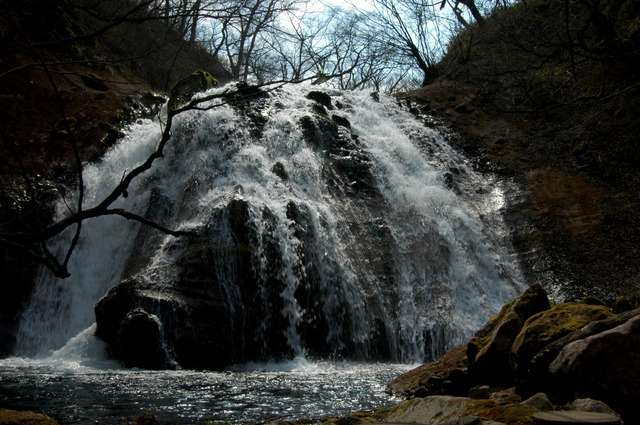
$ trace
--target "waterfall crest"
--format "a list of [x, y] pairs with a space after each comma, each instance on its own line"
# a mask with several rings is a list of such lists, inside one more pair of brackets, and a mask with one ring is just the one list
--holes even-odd
[[[270, 93], [255, 92], [253, 96], [204, 111], [188, 111], [175, 117], [173, 135], [162, 160], [136, 180], [118, 206], [174, 228], [197, 232], [197, 237], [177, 238], [110, 216], [87, 222], [70, 267], [72, 277], [61, 282], [43, 271], [19, 329], [19, 355], [48, 355], [97, 320], [97, 335], [108, 343], [113, 353], [128, 362], [133, 344], [142, 343], [163, 368], [176, 361], [185, 367], [215, 368], [238, 362], [288, 358], [303, 354], [322, 357], [417, 362], [435, 357], [467, 340], [492, 314], [521, 291], [523, 282], [508, 245], [508, 236], [500, 216], [503, 201], [501, 183], [476, 173], [440, 134], [424, 125], [391, 97], [291, 84]], [[153, 150], [162, 130], [158, 121], [142, 119], [128, 129], [124, 138], [100, 162], [86, 167], [87, 205], [95, 203], [111, 190], [126, 169], [131, 169]], [[313, 89], [330, 95], [332, 104], [324, 106], [306, 96]], [[156, 348], [151, 334], [163, 342]]]

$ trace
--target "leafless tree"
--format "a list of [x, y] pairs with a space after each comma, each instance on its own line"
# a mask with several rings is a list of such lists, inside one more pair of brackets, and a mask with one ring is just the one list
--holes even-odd
[[419, 68], [423, 76], [422, 85], [426, 85], [433, 81], [436, 76], [435, 66], [444, 51], [444, 47], [442, 23], [433, 5], [418, 3], [412, 0], [371, 0], [370, 4], [373, 9], [367, 13], [371, 33], [375, 34], [377, 43], [386, 44], [406, 58], [411, 58], [415, 66]]

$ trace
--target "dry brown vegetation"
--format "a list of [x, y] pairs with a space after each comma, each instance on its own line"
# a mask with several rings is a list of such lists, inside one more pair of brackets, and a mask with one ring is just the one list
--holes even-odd
[[640, 268], [639, 255], [640, 227], [637, 210], [640, 206], [640, 141], [640, 3], [629, 0], [600, 1], [582, 0], [536, 0], [516, 3], [513, 7], [496, 9], [481, 28], [477, 26], [461, 32], [451, 40], [447, 54], [440, 64], [440, 82], [409, 95], [431, 112], [438, 114], [462, 135], [460, 146], [492, 170], [512, 177], [522, 185], [528, 195], [524, 202], [511, 208], [509, 217], [516, 228], [516, 242], [522, 254], [529, 281], [551, 281], [571, 289], [564, 294], [572, 299], [593, 293], [609, 299], [621, 294], [637, 293], [640, 289]]

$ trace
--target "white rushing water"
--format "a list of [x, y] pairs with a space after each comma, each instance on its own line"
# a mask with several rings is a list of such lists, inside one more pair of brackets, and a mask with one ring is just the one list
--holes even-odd
[[[374, 360], [380, 351], [388, 361], [411, 363], [425, 361], [463, 343], [505, 303], [521, 292], [523, 285], [500, 214], [504, 201], [500, 183], [477, 173], [436, 131], [427, 128], [392, 98], [383, 96], [377, 102], [368, 94], [291, 84], [272, 93], [258, 113], [265, 123], [262, 129], [231, 105], [184, 113], [175, 118], [172, 138], [162, 159], [132, 184], [127, 198], [119, 200], [117, 206], [154, 219], [173, 229], [207, 229], [214, 247], [230, 245], [234, 237], [227, 222], [212, 220], [212, 211], [223, 211], [232, 199], [242, 199], [249, 207], [248, 227], [277, 241], [281, 311], [268, 311], [255, 333], [266, 335], [278, 320], [287, 322], [283, 331], [290, 351], [301, 360], [308, 349], [301, 329], [309, 319], [309, 309], [296, 295], [313, 283], [317, 312], [328, 324], [323, 343], [340, 353], [345, 346], [354, 358]], [[106, 380], [114, 364], [103, 359], [104, 345], [92, 336], [95, 327], [94, 304], [128, 274], [140, 273], [160, 279], [176, 272], [172, 262], [181, 251], [181, 241], [155, 232], [143, 241], [139, 225], [113, 216], [87, 221], [70, 266], [71, 278], [58, 281], [42, 270], [30, 304], [22, 315], [15, 359], [0, 361], [5, 377], [21, 369], [19, 357], [44, 359], [28, 361], [24, 371], [56, 370], [62, 360], [86, 366]], [[125, 137], [98, 163], [86, 166], [87, 206], [94, 205], [155, 148], [162, 128], [157, 120], [141, 120], [127, 129]], [[356, 136], [360, 159], [345, 151], [339, 159], [336, 151], [307, 142], [300, 122], [311, 115], [312, 101], [304, 96], [311, 90], [325, 90], [341, 108], [329, 112], [348, 119], [351, 127], [339, 127], [340, 137]], [[369, 168], [376, 195], [364, 194], [362, 199], [344, 192], [361, 186], [329, 171], [330, 160], [359, 161]], [[233, 260], [220, 251], [217, 281], [222, 282], [230, 317], [240, 310], [250, 313], [251, 307], [234, 284]], [[267, 239], [258, 237], [252, 245], [254, 272], [266, 282], [272, 270]], [[288, 211], [292, 203], [306, 213], [308, 228], [302, 229], [314, 246], [302, 239]], [[318, 363], [347, 376], [362, 366], [313, 362], [305, 365], [305, 375]], [[375, 363], [370, 363], [372, 382], [384, 375]], [[262, 285], [259, 291], [266, 303], [272, 288]], [[142, 252], [149, 256], [141, 265], [130, 259]], [[272, 171], [278, 162], [286, 172], [286, 179]], [[375, 332], [384, 325], [383, 349]], [[213, 393], [226, 384], [209, 384]], [[64, 216], [66, 204], [60, 203], [59, 214]], [[58, 250], [69, 243], [60, 237]], [[130, 376], [150, 376], [141, 371]], [[273, 216], [265, 222], [265, 210]], [[331, 178], [344, 180], [334, 185]]]
[[[350, 328], [335, 327], [327, 337], [327, 344], [341, 345], [345, 336], [362, 339], [361, 350], [369, 349], [372, 307], [384, 318], [392, 359], [416, 362], [466, 341], [498, 309], [522, 290], [518, 269], [509, 254], [505, 230], [500, 220], [501, 190], [499, 184], [475, 173], [438, 133], [425, 127], [390, 97], [377, 102], [365, 93], [328, 91], [344, 108], [333, 111], [348, 119], [373, 173], [377, 190], [383, 195], [365, 213], [363, 206], [332, 194], [325, 173], [327, 151], [306, 144], [299, 121], [310, 115], [309, 87], [291, 85], [274, 93], [260, 112], [267, 122], [258, 140], [250, 123], [230, 105], [179, 115], [174, 122], [174, 135], [163, 159], [136, 181], [119, 205], [138, 214], [156, 216], [168, 227], [186, 229], [209, 225], [217, 244], [233, 237], [224, 225], [211, 223], [211, 211], [224, 208], [233, 197], [245, 200], [250, 208], [251, 224], [260, 235], [268, 224], [262, 217], [266, 207], [275, 217], [275, 229], [268, 229], [278, 241], [282, 266], [277, 276], [284, 284], [282, 314], [289, 323], [285, 337], [296, 354], [304, 351], [298, 330], [305, 311], [293, 295], [305, 282], [305, 267], [312, 264], [317, 271], [315, 283], [323, 295], [322, 312], [330, 321]], [[81, 242], [70, 266], [71, 279], [55, 280], [43, 269], [30, 305], [25, 312], [20, 329], [18, 353], [46, 356], [93, 323], [93, 304], [123, 277], [140, 225], [117, 218], [93, 219], [84, 226]], [[161, 129], [157, 121], [142, 120], [128, 129], [126, 137], [106, 155], [103, 161], [85, 168], [86, 206], [94, 205], [117, 184], [123, 173], [139, 164], [155, 148]], [[386, 233], [391, 276], [386, 283], [375, 273], [367, 255], [376, 250], [351, 229], [357, 220], [375, 222]], [[314, 258], [303, 258], [298, 254], [303, 241], [296, 237], [287, 210], [291, 201], [309, 211]], [[174, 237], [154, 238], [156, 245], [136, 249], [156, 250], [146, 274], [166, 272]], [[233, 286], [233, 273], [221, 278], [226, 282], [229, 306], [246, 309]], [[269, 268], [263, 240], [255, 241], [258, 275]], [[287, 174], [286, 181], [272, 172], [273, 164], [280, 162]], [[454, 170], [457, 186], [453, 191], [445, 182]], [[150, 205], [153, 196], [167, 201], [159, 208]], [[67, 206], [61, 203], [60, 215]]]

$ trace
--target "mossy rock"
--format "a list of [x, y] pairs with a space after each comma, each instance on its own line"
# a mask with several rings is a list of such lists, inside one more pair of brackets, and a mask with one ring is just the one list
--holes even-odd
[[547, 345], [585, 326], [594, 321], [608, 318], [613, 316], [613, 312], [606, 306], [581, 303], [565, 303], [554, 306], [548, 310], [535, 314], [526, 321], [521, 331], [516, 338], [512, 346], [510, 362], [516, 373], [520, 370], [526, 369], [531, 359]]
[[33, 425], [58, 425], [58, 422], [43, 414], [26, 411], [18, 411], [0, 408], [0, 424], [10, 424]]
[[613, 313], [618, 314], [628, 311], [633, 310], [635, 307], [633, 303], [628, 297], [624, 296], [620, 296], [615, 300], [613, 308]]
[[172, 88], [169, 95], [168, 107], [169, 111], [172, 111], [189, 101], [196, 93], [205, 91], [219, 85], [219, 81], [210, 75], [207, 71], [199, 70], [178, 81]]
[[509, 364], [509, 358], [514, 341], [528, 318], [539, 312], [548, 310], [551, 306], [546, 293], [540, 285], [533, 285], [519, 297], [504, 306], [499, 314], [489, 320], [467, 344], [467, 353], [471, 383], [502, 385], [512, 384], [513, 378], [513, 372]]
[[458, 393], [454, 392], [448, 395], [466, 395], [469, 389], [466, 375], [467, 359], [467, 346], [461, 346], [453, 349], [448, 352], [439, 359], [433, 362], [427, 363], [401, 375], [389, 384], [386, 389], [386, 393], [407, 398], [429, 395], [436, 395], [444, 393], [443, 388], [444, 381], [449, 381], [461, 388]]
[[606, 303], [594, 296], [588, 296], [579, 302], [583, 304], [584, 304], [600, 306], [606, 306]]

